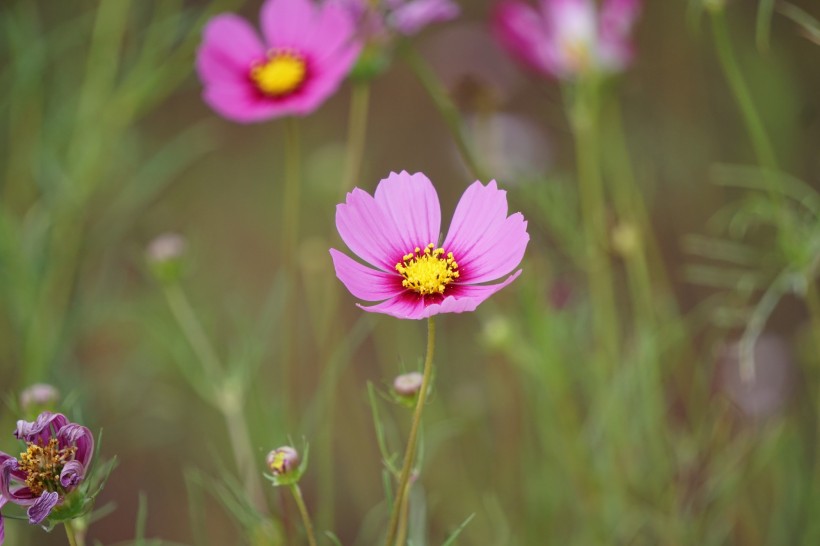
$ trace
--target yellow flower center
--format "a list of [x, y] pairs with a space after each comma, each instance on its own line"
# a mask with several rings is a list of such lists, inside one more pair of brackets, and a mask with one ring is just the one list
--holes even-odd
[[45, 491], [62, 491], [63, 489], [60, 483], [60, 475], [66, 463], [72, 459], [77, 448], [73, 446], [59, 449], [57, 438], [51, 438], [47, 445], [29, 443], [26, 451], [20, 455], [18, 463], [19, 470], [27, 474], [26, 483], [34, 496], [39, 496]]
[[286, 461], [287, 455], [284, 451], [276, 452], [270, 464], [270, 467], [274, 474], [276, 475], [285, 473], [286, 469], [285, 463]]
[[446, 286], [459, 277], [458, 265], [453, 256], [452, 252], [445, 254], [444, 248], [437, 248], [431, 243], [423, 249], [416, 247], [414, 251], [403, 256], [402, 261], [396, 264], [395, 268], [404, 278], [401, 285], [422, 295], [442, 294]]
[[250, 76], [255, 85], [263, 94], [274, 97], [281, 97], [294, 92], [301, 86], [305, 79], [307, 70], [305, 61], [299, 55], [289, 51], [279, 51], [271, 54], [266, 62], [256, 64], [251, 68]]

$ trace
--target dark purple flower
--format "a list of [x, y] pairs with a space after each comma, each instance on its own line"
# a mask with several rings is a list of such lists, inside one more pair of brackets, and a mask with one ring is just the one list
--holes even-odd
[[[15, 437], [25, 442], [26, 448], [19, 459], [0, 451], [0, 507], [8, 502], [27, 507], [30, 524], [39, 524], [48, 517], [54, 507], [80, 484], [92, 459], [94, 448], [93, 436], [88, 428], [69, 422], [65, 416], [59, 413], [43, 412], [32, 422], [20, 420], [14, 433]], [[0, 518], [0, 545], [4, 536], [2, 520]]]

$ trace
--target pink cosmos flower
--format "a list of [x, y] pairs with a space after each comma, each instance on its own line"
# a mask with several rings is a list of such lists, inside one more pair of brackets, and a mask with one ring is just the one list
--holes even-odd
[[[441, 313], [473, 311], [482, 302], [517, 278], [522, 270], [510, 274], [520, 263], [529, 240], [526, 229], [527, 223], [519, 212], [507, 217], [506, 192], [498, 189], [495, 180], [486, 185], [477, 181], [468, 187], [458, 203], [447, 236], [439, 247], [441, 214], [438, 196], [431, 182], [424, 174], [392, 173], [380, 182], [373, 196], [358, 188], [347, 194], [345, 203], [337, 205], [336, 223], [340, 236], [350, 249], [370, 266], [361, 264], [335, 249], [330, 250], [337, 276], [355, 297], [378, 304], [371, 306], [358, 305], [365, 310], [408, 319], [421, 319]], [[483, 284], [506, 277], [501, 283]]]
[[197, 70], [204, 85], [203, 98], [219, 114], [231, 120], [244, 123], [261, 121], [288, 115], [307, 115], [317, 109], [338, 87], [358, 57], [361, 45], [355, 38], [355, 25], [348, 12], [332, 1], [319, 7], [310, 0], [266, 0], [261, 9], [260, 20], [264, 42], [244, 19], [232, 14], [223, 14], [215, 17], [205, 26], [203, 42], [197, 53]]
[[640, 10], [640, 0], [604, 0], [599, 10], [594, 0], [540, 0], [539, 10], [517, 0], [505, 0], [495, 8], [492, 19], [493, 30], [496, 37], [511, 54], [536, 72], [561, 79], [572, 79], [586, 72], [611, 73], [622, 71], [631, 61], [633, 54], [630, 33]]

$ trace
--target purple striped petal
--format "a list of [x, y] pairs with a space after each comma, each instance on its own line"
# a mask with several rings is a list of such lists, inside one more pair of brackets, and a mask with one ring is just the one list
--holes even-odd
[[[4, 543], [5, 537], [4, 523], [2, 513], [0, 513], [0, 546]], [[5, 505], [7, 501], [4, 497], [0, 496], [0, 509]]]
[[331, 248], [330, 250], [337, 276], [351, 293], [355, 297], [365, 301], [380, 301], [397, 296], [404, 290], [401, 284], [401, 277], [397, 274], [391, 274], [376, 270], [358, 263], [343, 253]]
[[39, 440], [45, 444], [52, 436], [52, 430], [58, 430], [70, 422], [65, 416], [59, 413], [53, 413], [46, 411], [40, 414], [33, 423], [22, 420], [18, 420], [16, 430], [14, 434], [16, 438], [27, 442], [31, 442], [35, 443]]
[[79, 462], [75, 460], [66, 463], [60, 475], [60, 483], [67, 491], [77, 486], [84, 477], [85, 473], [85, 467]]
[[39, 524], [48, 517], [52, 510], [59, 500], [59, 495], [55, 492], [43, 492], [35, 503], [30, 506], [27, 512], [28, 514], [30, 524], [35, 525]]
[[423, 248], [430, 243], [438, 243], [440, 234], [441, 210], [437, 193], [429, 179], [422, 173], [410, 174], [404, 171], [400, 173], [392, 173], [378, 184], [374, 197], [376, 202], [393, 222], [405, 253], [412, 252], [415, 247]]
[[73, 423], [67, 425], [59, 430], [57, 436], [59, 442], [60, 448], [71, 446], [76, 446], [77, 448], [74, 458], [84, 466], [88, 466], [93, 455], [94, 447], [94, 440], [91, 431], [86, 427]]

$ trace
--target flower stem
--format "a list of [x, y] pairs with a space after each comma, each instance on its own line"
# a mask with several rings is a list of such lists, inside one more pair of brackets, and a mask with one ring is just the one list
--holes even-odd
[[225, 374], [218, 355], [181, 286], [177, 282], [164, 287], [165, 296], [174, 317], [200, 363], [209, 385], [214, 388], [211, 400], [223, 415], [231, 441], [235, 462], [242, 478], [248, 498], [262, 513], [266, 512], [264, 496], [256, 471], [251, 439], [241, 406], [242, 394], [236, 391], [242, 389], [229, 389], [230, 382], [225, 381]]
[[297, 482], [290, 486], [290, 488], [295, 500], [302, 518], [308, 541], [310, 546], [316, 546], [316, 541], [311, 520], [302, 496], [301, 490]]
[[366, 139], [369, 106], [370, 84], [363, 81], [354, 83], [352, 90], [348, 130], [345, 173], [342, 179], [341, 194], [342, 198], [356, 182], [360, 174]]
[[477, 160], [474, 152], [466, 137], [460, 115], [455, 105], [433, 71], [426, 63], [408, 44], [403, 49], [404, 58], [434, 102], [452, 135], [460, 153], [472, 176], [479, 180], [484, 181], [488, 180], [486, 173]]
[[396, 543], [400, 545], [405, 544], [407, 538], [409, 521], [410, 501], [410, 495], [411, 487], [407, 486], [405, 490], [404, 496], [402, 497], [401, 502], [397, 539]]
[[713, 36], [719, 59], [725, 75], [734, 95], [742, 115], [759, 163], [761, 167], [772, 170], [777, 170], [777, 163], [772, 144], [767, 135], [760, 115], [756, 108], [748, 86], [744, 78], [731, 46], [723, 8], [711, 11], [711, 19]]
[[409, 485], [411, 472], [414, 464], [418, 434], [421, 422], [424, 407], [432, 376], [435, 339], [435, 320], [431, 316], [428, 320], [428, 337], [422, 384], [419, 391], [405, 454], [403, 467], [401, 473], [392, 511], [385, 542], [385, 546], [403, 546], [403, 541], [396, 542], [400, 518]]
[[289, 320], [285, 321], [281, 349], [282, 385], [287, 396], [284, 402], [287, 421], [292, 423], [297, 413], [297, 394], [295, 365], [293, 361], [296, 350], [296, 324], [298, 320], [298, 303], [297, 286], [298, 282], [296, 250], [298, 237], [300, 194], [300, 139], [298, 121], [294, 118], [286, 118], [285, 123], [285, 181], [282, 216], [283, 220], [281, 253], [287, 279], [290, 284], [285, 306]]
[[73, 527], [71, 521], [66, 521], [64, 524], [65, 529], [68, 540], [70, 546], [81, 546], [79, 544]]
[[598, 98], [598, 82], [590, 79], [579, 82], [571, 109], [571, 123], [575, 141], [581, 211], [586, 238], [587, 262], [595, 337], [606, 358], [615, 359], [619, 351], [618, 321], [616, 312], [611, 262], [607, 252], [606, 208], [604, 187], [600, 166], [600, 154], [598, 138], [599, 103]]

